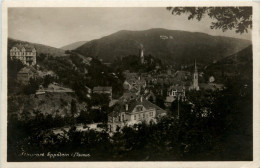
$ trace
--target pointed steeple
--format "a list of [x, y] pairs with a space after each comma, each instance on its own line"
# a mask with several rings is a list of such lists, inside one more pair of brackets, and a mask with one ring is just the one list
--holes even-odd
[[199, 90], [198, 79], [198, 74], [196, 62], [196, 58], [195, 60], [194, 68], [193, 81], [193, 89], [195, 90]]
[[195, 71], [193, 72], [197, 73], [197, 69], [196, 62], [196, 58], [195, 61]]

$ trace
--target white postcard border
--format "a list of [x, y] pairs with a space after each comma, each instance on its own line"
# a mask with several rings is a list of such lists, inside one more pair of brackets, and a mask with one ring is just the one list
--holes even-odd
[[[179, 167], [183, 168], [194, 167], [206, 168], [207, 167], [218, 168], [222, 167], [235, 168], [241, 167], [260, 168], [260, 92], [260, 31], [259, 27], [260, 19], [260, 3], [250, 1], [246, 2], [222, 1], [209, 2], [209, 1], [179, 1], [175, 2], [171, 1], [154, 2], [144, 1], [68, 1], [57, 0], [59, 1], [6, 1], [2, 3], [2, 52], [1, 65], [2, 71], [1, 103], [1, 168], [67, 168], [71, 167], [76, 168], [90, 167], [102, 168], [106, 167], [110, 168], [137, 167], [147, 167], [151, 168], [164, 167], [166, 168], [171, 167]], [[171, 162], [7, 162], [7, 56], [7, 40], [8, 30], [7, 23], [8, 19], [7, 12], [8, 7], [167, 7], [170, 6], [253, 6], [253, 27], [252, 32], [253, 54], [253, 105], [254, 103], [253, 112], [253, 143], [254, 147], [253, 154], [253, 161], [245, 162]]]

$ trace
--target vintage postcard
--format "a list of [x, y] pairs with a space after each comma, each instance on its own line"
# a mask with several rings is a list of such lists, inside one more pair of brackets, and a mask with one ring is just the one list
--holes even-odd
[[2, 13], [2, 48], [1, 127], [1, 164], [2, 168], [101, 167], [247, 167], [260, 168], [259, 155], [259, 122], [260, 102], [259, 29], [260, 3], [254, 2], [129, 2], [89, 2], [71, 1], [15, 2], [3, 2]]

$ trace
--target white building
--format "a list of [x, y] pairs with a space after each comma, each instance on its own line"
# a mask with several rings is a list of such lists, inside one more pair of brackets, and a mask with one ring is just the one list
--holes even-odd
[[210, 76], [209, 78], [209, 82], [212, 83], [216, 80], [215, 79], [214, 76]]
[[10, 51], [10, 55], [11, 59], [18, 59], [24, 64], [29, 66], [32, 65], [36, 65], [36, 55], [37, 53], [35, 48], [34, 47], [27, 44], [25, 44], [27, 45], [17, 44], [13, 46]]
[[109, 131], [114, 132], [121, 129], [122, 127], [127, 126], [133, 126], [134, 124], [138, 124], [142, 122], [150, 123], [150, 121], [156, 122], [156, 118], [159, 117], [166, 115], [166, 111], [154, 104], [141, 97], [136, 99], [125, 102], [123, 101], [117, 103], [114, 107], [113, 112], [109, 113], [108, 116], [108, 125]]

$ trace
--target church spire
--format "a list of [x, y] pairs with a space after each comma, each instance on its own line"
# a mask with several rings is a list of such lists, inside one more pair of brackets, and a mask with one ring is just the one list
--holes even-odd
[[199, 90], [198, 79], [198, 72], [196, 62], [196, 58], [195, 60], [194, 68], [193, 81], [193, 89], [195, 90]]

